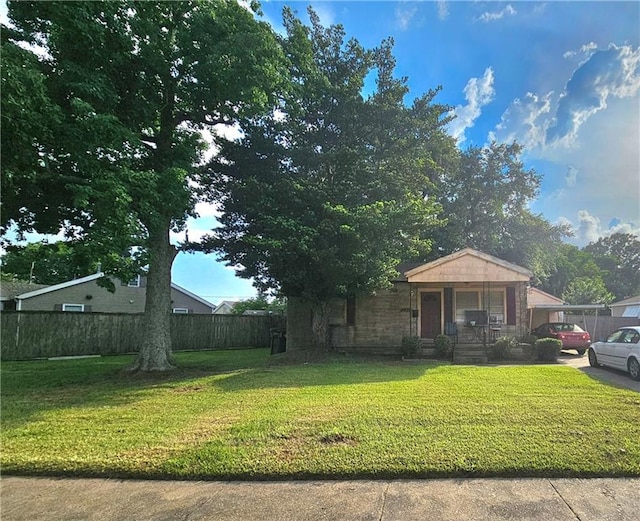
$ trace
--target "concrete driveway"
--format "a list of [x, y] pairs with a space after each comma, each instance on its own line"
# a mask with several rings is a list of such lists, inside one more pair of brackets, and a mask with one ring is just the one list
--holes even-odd
[[640, 392], [640, 381], [633, 380], [627, 373], [614, 369], [602, 367], [594, 368], [589, 365], [588, 359], [587, 355], [579, 356], [573, 351], [562, 351], [558, 360], [559, 362], [576, 368], [590, 376], [603, 382], [609, 384], [619, 387], [629, 389]]

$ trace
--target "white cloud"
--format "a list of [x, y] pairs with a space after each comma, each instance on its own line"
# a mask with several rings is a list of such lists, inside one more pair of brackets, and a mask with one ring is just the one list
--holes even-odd
[[577, 51], [568, 51], [563, 54], [563, 58], [571, 58], [580, 54], [590, 54], [592, 50], [596, 50], [598, 46], [593, 42], [580, 46], [582, 47]]
[[595, 52], [574, 71], [558, 101], [558, 105], [554, 121], [547, 131], [546, 143], [558, 146], [571, 147], [576, 145], [578, 132], [581, 126], [596, 113], [606, 109], [610, 98], [625, 98], [635, 96], [640, 89], [640, 48], [634, 49], [630, 46], [618, 47], [610, 44], [609, 49]]
[[494, 80], [493, 69], [488, 67], [481, 78], [471, 78], [468, 82], [464, 89], [465, 98], [467, 101], [467, 105], [459, 105], [454, 108], [452, 112], [456, 117], [449, 125], [449, 129], [453, 136], [457, 139], [459, 144], [463, 143], [466, 139], [464, 135], [465, 130], [473, 126], [475, 122], [481, 114], [482, 107], [488, 104], [494, 99], [495, 93], [493, 86]]
[[567, 187], [571, 187], [575, 186], [577, 181], [578, 169], [573, 166], [574, 165], [569, 165], [568, 169], [567, 167], [567, 172], [565, 176], [565, 182]]
[[501, 121], [496, 127], [495, 132], [491, 133], [489, 139], [504, 142], [511, 142], [516, 140], [529, 149], [543, 146], [545, 139], [546, 129], [549, 124], [549, 115], [552, 108], [551, 103], [553, 92], [541, 96], [528, 92], [523, 99], [516, 98], [502, 115]]
[[403, 31], [409, 28], [410, 24], [417, 12], [418, 8], [416, 4], [407, 2], [402, 2], [397, 5], [395, 12], [395, 17], [397, 26]]
[[599, 218], [593, 215], [588, 210], [578, 210], [575, 222], [565, 217], [560, 217], [556, 223], [560, 225], [568, 225], [571, 229], [575, 236], [568, 241], [582, 247], [591, 242], [610, 236], [615, 233], [629, 233], [640, 237], [640, 222], [617, 222], [607, 228], [603, 227]]
[[584, 210], [580, 210], [578, 213], [578, 218], [577, 239], [587, 243], [597, 241], [600, 236], [600, 221], [597, 217], [590, 215], [588, 211]]
[[590, 42], [580, 48], [589, 56], [576, 66], [560, 95], [550, 92], [543, 94], [527, 94], [524, 98], [514, 100], [504, 113], [494, 131], [487, 136], [500, 142], [511, 142], [515, 140], [524, 145], [526, 161], [543, 161], [533, 166], [543, 175], [541, 198], [534, 203], [535, 209], [554, 221], [561, 215], [571, 217], [576, 236], [572, 241], [579, 245], [617, 231], [640, 232], [640, 153], [638, 147], [640, 140], [640, 48], [610, 45], [606, 51], [594, 50]]
[[506, 16], [512, 16], [518, 13], [517, 12], [509, 3], [507, 6], [500, 11], [496, 12], [486, 12], [481, 15], [474, 20], [485, 22], [485, 23], [495, 21], [501, 19]]
[[437, 3], [438, 15], [439, 20], [446, 20], [448, 17], [449, 13], [447, 0], [437, 0], [436, 5]]

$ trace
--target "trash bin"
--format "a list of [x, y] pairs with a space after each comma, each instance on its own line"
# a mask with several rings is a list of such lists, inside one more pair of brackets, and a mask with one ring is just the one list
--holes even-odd
[[270, 334], [271, 332], [270, 343], [271, 355], [282, 353], [286, 351], [286, 330], [279, 328], [275, 328], [270, 330]]

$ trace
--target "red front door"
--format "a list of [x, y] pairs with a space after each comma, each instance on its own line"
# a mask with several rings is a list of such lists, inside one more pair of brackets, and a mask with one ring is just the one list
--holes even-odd
[[434, 338], [440, 334], [441, 334], [441, 296], [439, 292], [426, 292], [421, 294], [421, 337], [426, 338]]

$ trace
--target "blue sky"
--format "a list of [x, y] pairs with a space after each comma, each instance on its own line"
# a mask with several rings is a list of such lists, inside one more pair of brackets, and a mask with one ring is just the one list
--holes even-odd
[[[445, 1], [423, 2], [323, 1], [311, 3], [324, 25], [342, 23], [348, 37], [355, 37], [366, 47], [376, 46], [383, 38], [394, 37], [398, 75], [408, 76], [411, 90], [408, 102], [432, 87], [443, 86], [436, 101], [453, 106], [456, 118], [448, 130], [458, 138], [459, 147], [516, 140], [525, 146], [524, 164], [544, 175], [540, 195], [530, 208], [555, 223], [569, 223], [576, 235], [568, 241], [580, 246], [616, 231], [640, 233], [640, 2], [480, 2]], [[235, 278], [233, 270], [218, 263], [213, 256], [180, 254], [173, 265], [173, 281], [215, 303], [222, 299], [248, 298], [255, 293], [250, 282]], [[268, 2], [262, 4], [265, 19], [280, 31], [282, 6], [290, 5], [304, 21], [308, 2]], [[215, 225], [215, 209], [201, 204], [201, 218], [188, 223], [191, 239]]]

